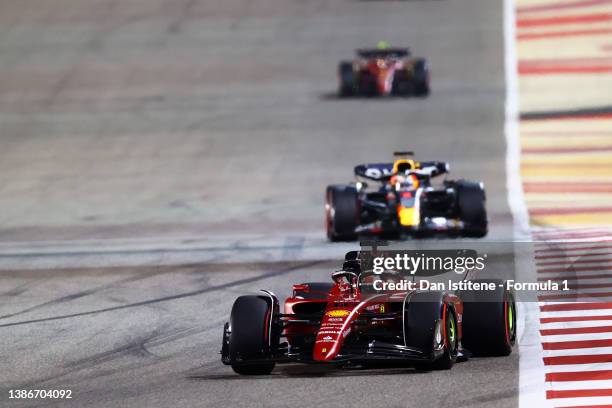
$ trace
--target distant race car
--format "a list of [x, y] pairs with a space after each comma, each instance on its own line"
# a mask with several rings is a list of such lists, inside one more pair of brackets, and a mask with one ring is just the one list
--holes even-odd
[[360, 49], [356, 51], [357, 57], [354, 61], [343, 61], [339, 63], [338, 71], [339, 83], [339, 93], [340, 97], [363, 96], [427, 96], [430, 92], [430, 79], [428, 63], [425, 59], [412, 57], [408, 48], [391, 48], [385, 43], [381, 43], [377, 49]]
[[[411, 159], [413, 152], [396, 152], [395, 156], [402, 156], [391, 163], [360, 164], [353, 169], [358, 182], [346, 185], [331, 185], [327, 187], [325, 201], [325, 215], [327, 235], [330, 240], [355, 240], [361, 235], [375, 235], [393, 239], [408, 235], [417, 237], [438, 234], [472, 237], [484, 237], [488, 231], [488, 223], [485, 205], [485, 192], [483, 183], [463, 180], [444, 180], [440, 183], [432, 184], [432, 178], [449, 173], [449, 166], [447, 162], [433, 161], [417, 162]], [[370, 187], [367, 182], [375, 182], [376, 186]]]
[[300, 363], [350, 365], [361, 365], [367, 368], [399, 363], [425, 370], [451, 368], [456, 361], [466, 360], [470, 354], [505, 356], [511, 353], [516, 337], [516, 310], [513, 292], [507, 290], [503, 281], [492, 279], [471, 280], [472, 284], [494, 285], [495, 290], [477, 290], [472, 288], [458, 292], [413, 290], [379, 293], [374, 290], [373, 280], [396, 281], [402, 277], [390, 271], [377, 276], [370, 271], [362, 271], [358, 253], [354, 251], [347, 253], [342, 269], [332, 274], [332, 282], [293, 284], [293, 294], [286, 299], [281, 310], [278, 299], [272, 292], [262, 291], [260, 295], [240, 296], [234, 301], [229, 321], [224, 325], [221, 353], [222, 363], [231, 366], [236, 373], [244, 375], [269, 375], [277, 363]]

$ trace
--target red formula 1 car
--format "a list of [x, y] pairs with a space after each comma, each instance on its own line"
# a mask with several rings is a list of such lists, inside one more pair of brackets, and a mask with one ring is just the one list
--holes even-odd
[[221, 355], [223, 364], [230, 365], [236, 373], [244, 375], [262, 375], [271, 373], [276, 363], [300, 363], [376, 366], [392, 363], [413, 366], [419, 369], [449, 369], [459, 359], [466, 359], [470, 352], [488, 355], [509, 355], [516, 339], [516, 312], [513, 294], [505, 289], [502, 280], [474, 280], [470, 282], [493, 284], [496, 289], [491, 291], [467, 291], [459, 292], [419, 290], [380, 292], [374, 290], [373, 280], [395, 281], [399, 276], [390, 272], [378, 276], [362, 270], [359, 252], [348, 252], [342, 269], [332, 274], [332, 283], [306, 283], [293, 285], [293, 295], [286, 299], [282, 311], [276, 296], [267, 290], [260, 295], [240, 296], [234, 303], [229, 321], [224, 326]]
[[412, 57], [408, 48], [391, 48], [384, 42], [376, 49], [360, 49], [356, 51], [358, 57], [352, 61], [341, 61], [338, 68], [339, 86], [339, 93], [340, 97], [363, 96], [427, 96], [430, 91], [430, 80], [428, 63], [425, 59]]

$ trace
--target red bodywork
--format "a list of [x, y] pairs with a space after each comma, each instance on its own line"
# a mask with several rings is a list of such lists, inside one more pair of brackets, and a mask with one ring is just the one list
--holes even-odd
[[378, 94], [385, 96], [390, 95], [392, 91], [393, 82], [395, 74], [400, 71], [405, 72], [408, 70], [412, 71], [412, 61], [408, 60], [404, 60], [377, 58], [362, 62], [360, 66], [360, 73], [366, 73], [370, 75], [374, 78]]
[[[336, 283], [328, 294], [320, 293], [320, 297], [305, 299], [296, 295], [297, 291], [308, 291], [307, 285], [294, 285], [294, 294], [285, 300], [284, 311], [286, 315], [296, 314], [310, 306], [319, 306], [321, 310], [325, 310], [323, 317], [319, 326], [289, 325], [283, 330], [288, 342], [292, 344], [294, 340], [307, 334], [316, 334], [312, 360], [320, 362], [330, 362], [338, 356], [346, 340], [351, 334], [365, 333], [369, 330], [384, 326], [391, 329], [399, 327], [398, 331], [404, 330], [402, 318], [382, 317], [378, 319], [372, 319], [372, 314], [389, 315], [389, 311], [397, 309], [394, 305], [403, 306], [404, 299], [411, 292], [401, 292], [374, 294], [362, 294], [359, 286], [346, 283]], [[446, 294], [441, 319], [445, 322], [447, 307], [452, 306], [456, 315], [459, 340], [462, 335], [461, 325], [463, 310], [463, 306], [459, 297], [451, 294]], [[365, 319], [361, 318], [365, 313], [371, 318]]]

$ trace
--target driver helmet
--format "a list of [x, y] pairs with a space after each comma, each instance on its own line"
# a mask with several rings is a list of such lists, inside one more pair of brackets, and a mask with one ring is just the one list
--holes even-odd
[[361, 266], [359, 261], [357, 260], [348, 260], [344, 262], [342, 267], [342, 271], [355, 273], [355, 274], [359, 275], [361, 272]]
[[416, 190], [419, 186], [419, 182], [418, 177], [414, 174], [403, 174], [399, 173], [391, 177], [390, 181], [392, 185], [398, 186], [402, 188], [406, 188], [412, 190]]
[[377, 49], [381, 50], [385, 50], [390, 48], [390, 44], [386, 41], [382, 40], [384, 41], [379, 41], [377, 44]]

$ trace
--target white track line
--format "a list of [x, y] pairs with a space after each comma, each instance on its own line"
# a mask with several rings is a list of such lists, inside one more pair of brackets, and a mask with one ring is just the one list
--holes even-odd
[[612, 315], [612, 309], [595, 309], [593, 310], [582, 310], [560, 311], [540, 311], [540, 317], [544, 318], [553, 317], [572, 317], [589, 315], [592, 316], [603, 316]]
[[608, 326], [612, 326], [612, 318], [607, 320], [583, 321], [565, 322], [561, 322], [541, 323], [541, 327], [546, 330], [551, 329], [563, 329], [578, 328], [593, 327]]
[[[612, 362], [608, 362], [604, 363], [577, 364], [567, 365], [552, 365], [546, 366], [546, 373], [579, 372], [598, 371], [605, 370], [612, 370]], [[567, 381], [555, 381], [555, 383], [562, 382], [569, 382]], [[575, 381], [580, 383], [584, 383], [587, 381]], [[583, 384], [580, 388], [586, 388]], [[557, 389], [557, 387], [554, 388]]]
[[595, 340], [612, 339], [612, 332], [606, 332], [602, 333], [594, 333], [572, 334], [567, 334], [551, 335], [541, 334], [543, 342], [557, 342], [578, 341]]
[[602, 407], [609, 406], [611, 397], [599, 397], [567, 398], [548, 400], [553, 402], [554, 406], [559, 408], [566, 407], [577, 407], [581, 406], [590, 407], [600, 406]]
[[[516, 46], [516, 24], [514, 0], [504, 0], [504, 22], [505, 78], [506, 83], [505, 106], [506, 169], [508, 202], [513, 217], [514, 231], [514, 240], [530, 242], [531, 238], [528, 214], [524, 196], [520, 171], [520, 151], [518, 89], [518, 80]], [[539, 322], [539, 313], [538, 304], [534, 302], [521, 302], [517, 305], [519, 320], [517, 326], [518, 331], [519, 371], [519, 408], [525, 408], [548, 405], [545, 398], [544, 367], [542, 357], [541, 341], [538, 330]], [[520, 254], [516, 253], [520, 248], [515, 245], [515, 271], [517, 279], [527, 282], [535, 280], [535, 272], [533, 248], [526, 251], [522, 248]]]
[[519, 131], [518, 80], [516, 46], [515, 38], [516, 32], [515, 9], [514, 0], [504, 0], [504, 34], [506, 91], [505, 96], [505, 128], [504, 126], [506, 145], [506, 170], [508, 201], [514, 224], [514, 240], [531, 242], [531, 237], [527, 207], [525, 202], [520, 170], [520, 155], [521, 149]]
[[591, 355], [612, 354], [612, 347], [600, 347], [596, 348], [571, 349], [559, 350], [544, 350], [544, 357], [572, 356]]
[[[608, 389], [612, 388], [612, 380], [601, 380], [597, 381], [574, 381], [554, 382], [554, 390], [567, 390], [590, 389]], [[608, 404], [610, 403], [610, 399], [608, 399]]]

